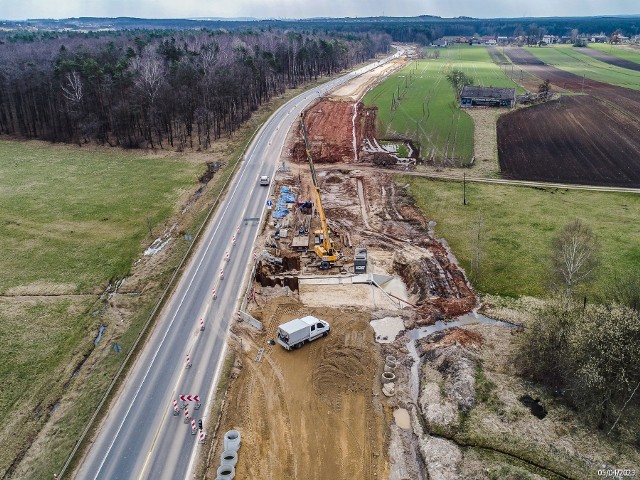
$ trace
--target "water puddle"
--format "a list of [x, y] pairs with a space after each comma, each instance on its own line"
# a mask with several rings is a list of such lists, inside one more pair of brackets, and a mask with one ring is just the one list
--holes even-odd
[[423, 338], [433, 333], [452, 328], [457, 327], [475, 324], [480, 324], [493, 325], [497, 326], [515, 328], [516, 325], [506, 322], [496, 320], [474, 312], [472, 312], [456, 318], [455, 320], [447, 322], [442, 321], [438, 321], [433, 325], [410, 330], [407, 332], [409, 337], [413, 340]]
[[407, 430], [411, 429], [411, 425], [409, 412], [403, 408], [399, 408], [394, 410], [393, 414], [396, 425], [401, 428]]
[[102, 337], [103, 334], [105, 329], [106, 329], [106, 325], [100, 325], [98, 334], [95, 340], [94, 341], [94, 345], [97, 346]]
[[370, 321], [370, 324], [374, 330], [375, 334], [376, 342], [381, 343], [392, 343], [404, 328], [404, 323], [401, 317], [385, 317], [385, 318]]

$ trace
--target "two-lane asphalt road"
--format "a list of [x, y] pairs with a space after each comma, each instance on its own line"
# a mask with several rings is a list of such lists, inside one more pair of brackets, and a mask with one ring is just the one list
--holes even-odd
[[[197, 435], [192, 435], [190, 425], [185, 424], [182, 409], [177, 417], [173, 415], [173, 402], [181, 394], [200, 395], [202, 409], [194, 411], [192, 402], [189, 406], [190, 413], [197, 421], [207, 410], [224, 354], [226, 337], [230, 323], [234, 317], [259, 225], [271, 189], [257, 185], [259, 176], [267, 174], [273, 177], [288, 130], [298, 119], [301, 112], [314, 100], [347, 81], [398, 55], [397, 54], [322, 85], [291, 100], [278, 110], [261, 129], [248, 149], [223, 201], [210, 221], [171, 298], [163, 310], [144, 348], [130, 372], [87, 454], [75, 473], [77, 479], [179, 479], [190, 478], [195, 457], [199, 448]], [[205, 331], [200, 331], [200, 319], [205, 321]], [[187, 354], [193, 366], [186, 368]], [[217, 294], [216, 300], [211, 294], [214, 288]]]

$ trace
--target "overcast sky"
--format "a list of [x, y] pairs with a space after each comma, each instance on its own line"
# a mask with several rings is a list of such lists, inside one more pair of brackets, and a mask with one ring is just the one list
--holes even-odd
[[84, 16], [109, 17], [125, 16], [147, 18], [242, 17], [269, 18], [349, 17], [377, 16], [403, 16], [434, 15], [445, 17], [467, 16], [482, 18], [534, 16], [584, 16], [595, 15], [640, 14], [640, 2], [636, 0], [531, 0], [527, 1], [507, 0], [230, 0], [226, 1], [220, 0], [0, 0], [0, 19], [55, 18], [63, 18]]

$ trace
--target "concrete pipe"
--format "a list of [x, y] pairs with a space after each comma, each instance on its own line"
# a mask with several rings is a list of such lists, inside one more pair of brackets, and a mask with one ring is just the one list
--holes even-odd
[[222, 453], [220, 458], [221, 460], [221, 465], [224, 466], [231, 466], [235, 467], [236, 463], [237, 465], [238, 457], [237, 452], [232, 450], [227, 450]]
[[241, 440], [241, 436], [239, 431], [235, 430], [230, 430], [225, 433], [223, 444], [224, 446], [224, 451], [232, 450], [237, 452], [240, 447]]
[[221, 465], [217, 470], [217, 477], [223, 480], [231, 480], [235, 478], [235, 468], [232, 466]]
[[391, 355], [387, 355], [385, 359], [385, 362], [389, 363], [394, 362], [392, 363], [397, 363], [397, 360], [395, 356]]
[[382, 375], [382, 383], [385, 384], [394, 381], [396, 377], [394, 373], [392, 372], [384, 372]]
[[386, 363], [384, 367], [384, 372], [392, 372], [392, 374], [395, 370], [395, 366], [396, 367], [395, 363]]

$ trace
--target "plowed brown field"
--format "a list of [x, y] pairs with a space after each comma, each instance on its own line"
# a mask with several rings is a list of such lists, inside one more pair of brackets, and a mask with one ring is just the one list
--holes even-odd
[[560, 100], [518, 110], [501, 117], [498, 122], [498, 149], [501, 169], [505, 177], [516, 179], [613, 186], [640, 187], [640, 130], [637, 124], [629, 122], [628, 118], [607, 103], [591, 96], [563, 96]]
[[549, 79], [554, 87], [576, 92], [585, 92], [584, 96], [563, 96], [561, 100], [513, 112], [501, 117], [498, 123], [498, 151], [500, 167], [505, 176], [515, 179], [630, 187], [640, 187], [640, 92], [589, 80], [545, 64], [532, 54], [521, 48], [509, 48], [504, 51], [514, 63], [540, 79]]

